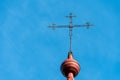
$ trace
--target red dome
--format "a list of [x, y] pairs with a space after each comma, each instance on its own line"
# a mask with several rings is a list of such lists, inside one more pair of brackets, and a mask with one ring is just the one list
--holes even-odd
[[61, 71], [65, 77], [67, 77], [69, 73], [73, 73], [74, 77], [78, 75], [76, 74], [78, 74], [80, 70], [80, 66], [77, 61], [73, 59], [72, 54], [73, 53], [69, 53], [68, 58], [68, 59], [63, 62], [61, 66]]

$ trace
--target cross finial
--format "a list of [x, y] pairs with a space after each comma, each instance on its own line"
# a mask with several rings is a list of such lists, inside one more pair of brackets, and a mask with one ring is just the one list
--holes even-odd
[[70, 42], [70, 48], [69, 52], [72, 52], [72, 32], [73, 28], [78, 27], [86, 27], [87, 29], [91, 26], [94, 26], [92, 25], [88, 22], [85, 23], [87, 24], [84, 24], [80, 25], [82, 24], [76, 25], [75, 26], [72, 22], [72, 19], [77, 17], [71, 13], [70, 12], [69, 16], [65, 16], [68, 18], [70, 18], [70, 22], [69, 25], [64, 25], [56, 26], [56, 24], [51, 25], [53, 26], [47, 26], [50, 28], [54, 28], [52, 29], [59, 28], [69, 28], [69, 32]]
[[70, 23], [72, 23], [72, 19], [77, 17], [71, 13], [70, 12], [69, 16], [66, 16], [66, 18], [70, 18]]

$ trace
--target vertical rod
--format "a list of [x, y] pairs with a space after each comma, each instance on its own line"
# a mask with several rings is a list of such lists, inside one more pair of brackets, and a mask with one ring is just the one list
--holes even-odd
[[73, 17], [71, 12], [69, 17], [70, 19], [69, 30], [70, 42], [70, 52], [72, 52], [72, 27], [73, 29], [72, 18]]
[[74, 80], [73, 73], [69, 73], [67, 79], [68, 80]]
[[70, 42], [70, 52], [72, 52], [72, 28], [69, 28], [69, 32]]

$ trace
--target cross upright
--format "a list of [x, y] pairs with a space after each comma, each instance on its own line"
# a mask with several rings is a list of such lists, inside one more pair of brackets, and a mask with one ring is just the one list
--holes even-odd
[[70, 48], [69, 52], [72, 52], [72, 32], [73, 28], [78, 27], [86, 27], [87, 29], [91, 26], [94, 26], [92, 25], [88, 22], [85, 23], [87, 24], [84, 24], [80, 25], [82, 24], [75, 25], [73, 24], [72, 19], [77, 17], [71, 13], [67, 16], [66, 17], [66, 18], [70, 18], [70, 20], [69, 25], [60, 25], [56, 26], [56, 24], [52, 24], [52, 25], [47, 27], [55, 29], [56, 28], [69, 28], [69, 32], [70, 42]]

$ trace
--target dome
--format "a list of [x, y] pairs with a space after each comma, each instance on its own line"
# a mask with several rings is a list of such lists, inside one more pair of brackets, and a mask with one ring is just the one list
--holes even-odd
[[63, 62], [61, 66], [61, 71], [64, 76], [67, 77], [69, 73], [73, 73], [73, 75], [75, 78], [78, 74], [80, 70], [80, 66], [78, 62], [75, 60], [74, 60], [71, 52], [69, 52], [68, 57], [68, 59]]

